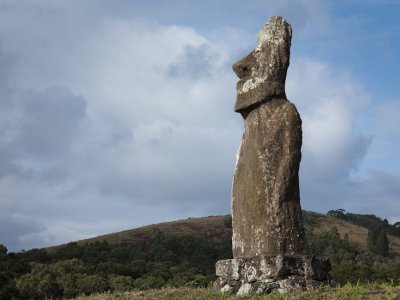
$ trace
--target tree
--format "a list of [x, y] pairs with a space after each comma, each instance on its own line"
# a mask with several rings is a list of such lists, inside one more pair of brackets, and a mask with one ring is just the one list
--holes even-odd
[[111, 290], [116, 291], [126, 291], [130, 290], [134, 288], [134, 280], [132, 277], [128, 276], [124, 276], [111, 274], [111, 275], [108, 276], [109, 287], [110, 285]]
[[78, 285], [79, 294], [83, 293], [87, 295], [97, 292], [103, 292], [109, 289], [109, 285], [107, 280], [97, 275], [90, 275], [86, 276], [80, 274], [79, 278]]
[[388, 256], [389, 249], [389, 245], [387, 235], [385, 231], [381, 230], [378, 235], [377, 238], [376, 246], [377, 250], [377, 254], [386, 257]]
[[17, 287], [22, 298], [27, 299], [34, 299], [39, 298], [42, 296], [40, 293], [39, 287], [40, 279], [34, 275], [30, 273], [29, 273], [22, 275], [17, 281]]
[[343, 209], [338, 209], [336, 210], [332, 210], [328, 211], [327, 215], [329, 215], [334, 217], [346, 219], [345, 210]]
[[375, 227], [374, 228], [370, 228], [368, 231], [367, 244], [367, 249], [372, 253], [376, 253], [377, 251], [377, 249], [376, 244], [378, 235], [380, 231], [380, 229]]
[[389, 248], [388, 240], [386, 232], [381, 228], [374, 227], [369, 229], [368, 232], [367, 249], [372, 253], [382, 256], [388, 256], [388, 252]]
[[8, 249], [2, 244], [0, 244], [0, 257], [6, 255], [8, 251]]

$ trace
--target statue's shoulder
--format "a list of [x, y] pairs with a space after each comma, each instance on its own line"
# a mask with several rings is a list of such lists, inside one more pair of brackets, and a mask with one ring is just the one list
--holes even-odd
[[293, 122], [301, 124], [302, 122], [301, 118], [296, 106], [291, 101], [286, 99], [282, 104], [281, 107], [285, 113], [286, 118], [287, 120], [291, 120]]
[[286, 99], [285, 99], [282, 104], [282, 108], [286, 110], [287, 112], [291, 112], [295, 114], [299, 115], [297, 108], [294, 103], [293, 104], [290, 100]]

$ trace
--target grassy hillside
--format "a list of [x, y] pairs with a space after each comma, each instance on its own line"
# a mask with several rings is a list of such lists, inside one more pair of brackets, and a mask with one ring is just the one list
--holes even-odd
[[[82, 245], [89, 243], [100, 242], [105, 241], [111, 244], [117, 244], [126, 243], [130, 245], [145, 247], [161, 234], [165, 236], [194, 236], [213, 241], [219, 241], [230, 238], [232, 234], [231, 225], [231, 220], [229, 215], [223, 216], [212, 216], [200, 218], [191, 218], [170, 222], [156, 224], [129, 230], [118, 232], [78, 241], [77, 244]], [[347, 234], [351, 245], [361, 250], [366, 250], [367, 246], [368, 228], [343, 219], [338, 217], [312, 212], [303, 211], [306, 229], [317, 235], [330, 230], [336, 226], [342, 239]], [[400, 256], [400, 237], [398, 237], [388, 234], [389, 244], [389, 256], [394, 257]], [[50, 252], [66, 245], [59, 245], [59, 246], [47, 248]], [[313, 221], [307, 222], [311, 219]]]
[[[317, 226], [313, 227], [313, 232], [316, 234], [320, 234], [321, 232], [328, 231], [334, 227], [336, 227], [340, 234], [343, 239], [346, 233], [348, 235], [350, 244], [360, 249], [367, 249], [368, 228], [340, 219], [330, 216], [325, 215], [321, 217], [320, 221]], [[388, 234], [389, 244], [389, 256], [393, 257], [400, 256], [400, 238], [392, 235]]]
[[[347, 233], [350, 244], [360, 250], [367, 250], [368, 230], [368, 226], [376, 227], [380, 225], [375, 223], [371, 224], [365, 224], [365, 226], [359, 225], [351, 221], [346, 220], [341, 217], [310, 212], [303, 212], [306, 229], [310, 230], [314, 235], [319, 235], [323, 232], [327, 232], [333, 228], [337, 229], [342, 239], [343, 239]], [[395, 236], [388, 233], [389, 247], [389, 257], [400, 257], [400, 236]], [[307, 222], [307, 219], [311, 219], [313, 222]], [[356, 215], [360, 217], [364, 215]]]
[[[111, 244], [120, 244], [124, 243], [135, 246], [145, 246], [162, 234], [162, 235], [170, 237], [193, 236], [213, 241], [220, 241], [226, 238], [230, 238], [232, 233], [230, 220], [230, 216], [208, 216], [210, 217], [196, 218], [191, 218], [170, 222], [160, 223], [129, 230], [104, 235], [92, 238], [82, 240], [75, 242], [79, 245], [82, 245], [97, 242], [101, 242], [105, 241]], [[65, 246], [66, 245], [58, 245], [58, 246], [46, 248], [49, 251], [53, 251]]]

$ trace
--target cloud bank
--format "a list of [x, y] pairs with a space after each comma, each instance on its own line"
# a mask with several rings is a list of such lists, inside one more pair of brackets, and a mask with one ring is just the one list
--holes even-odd
[[[67, 2], [30, 1], [26, 3], [3, 1], [1, 10], [0, 49], [0, 133], [0, 241], [13, 251], [56, 244], [157, 222], [181, 218], [229, 213], [231, 181], [237, 148], [242, 134], [241, 115], [233, 113], [236, 80], [230, 65], [254, 45], [249, 32], [230, 26], [202, 32], [194, 26], [178, 24], [164, 24], [146, 16], [131, 18], [92, 5]], [[294, 52], [287, 80], [287, 95], [297, 106], [302, 116], [304, 136], [301, 174], [302, 208], [323, 212], [340, 207], [358, 212], [375, 213], [394, 221], [399, 219], [398, 188], [399, 169], [381, 168], [386, 157], [398, 154], [393, 138], [400, 130], [393, 112], [398, 105], [397, 101], [375, 104], [369, 91], [346, 69], [325, 61]], [[292, 10], [295, 24], [305, 21]], [[377, 197], [386, 205], [377, 205]], [[285, 5], [274, 10], [288, 10]], [[310, 24], [305, 23], [299, 27], [306, 28]], [[306, 31], [298, 33], [306, 36]]]

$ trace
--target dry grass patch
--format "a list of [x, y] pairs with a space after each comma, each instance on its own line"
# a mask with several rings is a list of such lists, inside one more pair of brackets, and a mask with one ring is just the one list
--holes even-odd
[[261, 300], [334, 300], [338, 299], [343, 300], [376, 300], [380, 299], [391, 300], [396, 300], [400, 299], [400, 286], [393, 286], [385, 284], [370, 284], [366, 285], [360, 284], [355, 285], [348, 284], [338, 287], [324, 287], [320, 289], [310, 289], [302, 291], [295, 291], [287, 293], [283, 295], [275, 293], [266, 295], [254, 295], [243, 297], [238, 297], [226, 294], [213, 292], [211, 289], [189, 288], [168, 288], [159, 290], [135, 291], [120, 293], [107, 293], [81, 297], [78, 297], [79, 300], [165, 300], [169, 299], [176, 300], [229, 300], [238, 299]]

